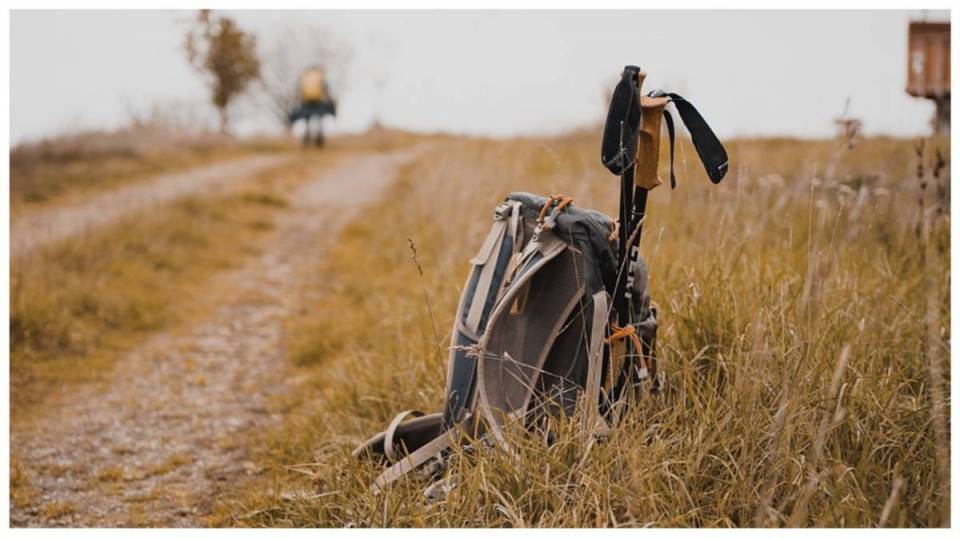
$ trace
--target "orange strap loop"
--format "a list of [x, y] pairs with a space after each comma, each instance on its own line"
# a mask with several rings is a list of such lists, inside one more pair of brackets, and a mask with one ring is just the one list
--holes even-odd
[[621, 340], [629, 337], [633, 343], [641, 362], [643, 368], [649, 370], [649, 366], [645, 357], [644, 358], [642, 343], [635, 326], [631, 325], [622, 327], [615, 323], [611, 323], [611, 328], [613, 331], [610, 336], [604, 340], [610, 345], [615, 341]]
[[541, 208], [537, 221], [543, 225], [547, 214], [551, 207], [556, 203], [555, 211], [558, 213], [561, 211], [573, 201], [572, 197], [564, 195], [551, 195]]
[[573, 197], [561, 195], [560, 200], [555, 210], [559, 213], [561, 211], [573, 201]]
[[548, 199], [543, 205], [539, 213], [537, 220], [540, 224], [543, 222], [549, 209], [554, 203], [557, 199], [557, 195], [551, 195]]

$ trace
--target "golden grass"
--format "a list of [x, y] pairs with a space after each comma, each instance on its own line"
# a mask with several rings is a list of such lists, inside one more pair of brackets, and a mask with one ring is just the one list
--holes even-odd
[[160, 475], [164, 475], [173, 471], [192, 462], [192, 457], [187, 454], [175, 454], [166, 459], [163, 463], [150, 467], [146, 472], [146, 476]]
[[41, 515], [48, 520], [55, 520], [69, 516], [76, 512], [76, 508], [70, 502], [60, 501], [55, 502], [51, 502], [43, 506], [40, 511]]
[[39, 403], [52, 388], [66, 382], [98, 379], [116, 356], [151, 333], [201, 313], [211, 276], [236, 266], [261, 248], [269, 236], [273, 220], [285, 208], [284, 194], [289, 187], [309, 176], [312, 168], [335, 156], [309, 157], [279, 169], [265, 171], [221, 194], [188, 198], [44, 249], [25, 258], [14, 260], [11, 269], [11, 387], [15, 418], [26, 409], [19, 405]]
[[32, 152], [16, 151], [11, 152], [10, 189], [12, 214], [16, 215], [37, 207], [48, 205], [73, 197], [110, 189], [120, 185], [164, 173], [174, 172], [252, 153], [252, 149], [241, 146], [228, 146], [216, 145], [164, 151], [121, 151], [89, 155], [85, 153], [52, 156], [43, 151]]
[[33, 505], [37, 494], [36, 489], [31, 485], [29, 475], [22, 467], [17, 459], [11, 457], [10, 466], [10, 477], [9, 481], [10, 493], [10, 503], [19, 506], [29, 506]]
[[[587, 444], [576, 421], [557, 419], [554, 445], [514, 433], [519, 460], [492, 449], [454, 456], [447, 476], [458, 482], [443, 502], [427, 503], [421, 492], [431, 482], [413, 474], [378, 496], [367, 488], [378, 469], [350, 458], [350, 450], [403, 409], [437, 410], [442, 400], [447, 342], [436, 342], [406, 238], [415, 240], [437, 326], [447, 334], [469, 259], [489, 227], [492, 206], [511, 190], [571, 194], [579, 205], [615, 214], [617, 183], [598, 163], [598, 133], [586, 132], [558, 139], [464, 140], [443, 144], [407, 168], [384, 202], [354, 222], [315, 270], [325, 277], [304, 293], [304, 307], [289, 319], [290, 355], [306, 381], [300, 406], [259, 456], [266, 473], [239, 486], [219, 504], [213, 524], [252, 526], [940, 526], [948, 519], [949, 503], [940, 474], [949, 463], [938, 457], [935, 404], [949, 404], [949, 366], [944, 367], [943, 403], [933, 403], [930, 347], [949, 353], [949, 170], [920, 189], [912, 141], [872, 138], [845, 152], [834, 141], [757, 140], [731, 141], [731, 175], [722, 186], [710, 187], [690, 146], [684, 142], [677, 156], [680, 189], [654, 191], [641, 249], [652, 270], [652, 294], [662, 307], [659, 352], [667, 382], [661, 395], [643, 400], [604, 443]], [[931, 217], [924, 236], [919, 201], [925, 191]]]
[[112, 483], [124, 480], [124, 471], [122, 467], [116, 466], [110, 466], [112, 467], [107, 467], [100, 470], [96, 473], [96, 482], [103, 483]]
[[[15, 215], [65, 200], [112, 188], [159, 174], [175, 172], [224, 160], [257, 153], [298, 152], [316, 156], [316, 149], [302, 150], [295, 138], [273, 139], [264, 138], [234, 139], [205, 133], [193, 134], [146, 127], [121, 129], [115, 132], [88, 132], [18, 146], [10, 151], [10, 181], [11, 213]], [[349, 151], [385, 150], [414, 144], [427, 138], [442, 139], [442, 135], [428, 136], [381, 128], [371, 130], [361, 135], [350, 135], [331, 138], [323, 152], [327, 154]]]

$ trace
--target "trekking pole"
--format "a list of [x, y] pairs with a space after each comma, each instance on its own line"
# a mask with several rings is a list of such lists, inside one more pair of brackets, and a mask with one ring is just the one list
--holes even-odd
[[634, 194], [634, 167], [636, 158], [637, 136], [641, 118], [641, 113], [637, 81], [640, 67], [629, 65], [624, 68], [620, 81], [614, 89], [604, 129], [601, 152], [601, 161], [614, 174], [620, 176], [618, 263], [622, 266], [618, 269], [616, 285], [613, 294], [613, 308], [617, 314], [617, 321], [621, 324], [629, 323], [629, 314], [627, 299], [623, 292], [627, 284], [626, 272], [622, 265], [626, 260], [628, 252], [627, 247], [631, 231], [631, 216]]
[[[601, 161], [610, 171], [620, 177], [619, 223], [618, 246], [618, 267], [612, 300], [617, 327], [626, 328], [632, 323], [630, 303], [630, 263], [631, 246], [637, 243], [640, 235], [634, 226], [640, 222], [637, 215], [643, 213], [645, 207], [637, 207], [637, 203], [646, 204], [646, 192], [635, 188], [635, 178], [639, 131], [642, 115], [640, 100], [641, 70], [638, 66], [626, 65], [622, 73], [620, 81], [614, 89], [604, 129], [601, 150]], [[631, 344], [624, 339], [612, 344], [611, 357], [629, 357]], [[618, 401], [623, 385], [621, 372], [611, 394], [611, 402]], [[607, 378], [611, 361], [605, 361], [602, 371], [602, 380]]]
[[618, 262], [621, 266], [617, 274], [616, 295], [613, 302], [614, 308], [617, 314], [618, 322], [622, 327], [630, 322], [629, 317], [628, 295], [623, 293], [628, 285], [628, 270], [622, 265], [627, 259], [630, 236], [633, 227], [629, 224], [633, 222], [631, 216], [634, 194], [634, 176], [635, 166], [631, 166], [621, 173], [619, 215]]
[[[621, 177], [619, 236], [617, 280], [612, 295], [617, 324], [621, 330], [635, 323], [635, 318], [644, 313], [633, 313], [632, 291], [636, 277], [634, 271], [639, 259], [639, 243], [644, 222], [649, 191], [663, 183], [658, 176], [661, 118], [665, 118], [670, 144], [670, 172], [671, 188], [676, 186], [673, 162], [675, 129], [672, 117], [664, 108], [672, 102], [690, 134], [693, 145], [704, 166], [710, 180], [715, 184], [723, 179], [730, 165], [725, 149], [704, 119], [692, 104], [680, 95], [659, 90], [643, 95], [641, 89], [646, 75], [639, 67], [628, 65], [624, 69], [621, 79], [614, 91], [604, 128], [601, 152], [602, 162], [611, 172]], [[621, 340], [611, 352], [611, 357], [625, 357], [625, 363], [611, 392], [612, 403], [618, 401], [627, 385], [637, 385], [645, 376], [639, 362], [643, 349], [631, 352], [630, 348], [647, 348], [644, 344], [637, 346], [626, 340]], [[649, 375], [655, 378], [655, 361]], [[603, 378], [607, 377], [607, 362], [605, 362]]]
[[[637, 91], [642, 112], [637, 138], [637, 145], [635, 163], [633, 169], [633, 196], [630, 219], [630, 231], [626, 246], [625, 287], [617, 294], [624, 298], [624, 307], [628, 313], [624, 318], [618, 314], [618, 319], [626, 319], [626, 324], [633, 324], [643, 313], [633, 312], [633, 293], [636, 267], [639, 262], [639, 248], [646, 211], [649, 191], [663, 183], [658, 174], [661, 120], [665, 108], [669, 101], [666, 97], [643, 96], [641, 89], [647, 73], [640, 70], [636, 76]], [[616, 403], [627, 387], [637, 387], [645, 377], [655, 375], [655, 372], [645, 372], [647, 359], [641, 367], [641, 356], [645, 354], [644, 347], [633, 346], [629, 340], [626, 344], [625, 364], [619, 375], [611, 396]], [[625, 327], [625, 323], [618, 320], [621, 327]]]

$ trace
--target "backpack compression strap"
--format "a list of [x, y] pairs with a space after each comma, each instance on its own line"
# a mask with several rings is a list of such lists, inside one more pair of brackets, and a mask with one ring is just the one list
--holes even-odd
[[[690, 133], [692, 141], [710, 179], [714, 184], [718, 184], [724, 177], [729, 167], [729, 158], [722, 144], [697, 109], [688, 101], [677, 93], [666, 93], [661, 90], [656, 90], [648, 94], [652, 97], [669, 97], [674, 104], [682, 120]], [[674, 161], [675, 129], [673, 119], [669, 112], [664, 109], [664, 118], [667, 124], [670, 146], [670, 162], [671, 188], [676, 188], [676, 180], [674, 170]]]

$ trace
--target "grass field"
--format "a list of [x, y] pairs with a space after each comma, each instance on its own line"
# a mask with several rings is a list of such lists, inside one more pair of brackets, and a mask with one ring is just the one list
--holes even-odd
[[[937, 151], [949, 152], [948, 140], [928, 141], [918, 156], [915, 141], [868, 138], [849, 150], [843, 141], [731, 140], [731, 172], [722, 186], [710, 186], [690, 145], [682, 144], [677, 157], [679, 188], [654, 191], [641, 249], [652, 270], [652, 295], [660, 305], [659, 354], [667, 385], [658, 397], [645, 397], [604, 443], [588, 444], [573, 420], [560, 422], [555, 444], [520, 437], [518, 461], [494, 450], [453, 457], [447, 476], [458, 482], [443, 501], [428, 504], [421, 493], [431, 482], [414, 474], [377, 496], [367, 488], [378, 469], [350, 458], [351, 449], [403, 409], [437, 410], [442, 402], [448, 332], [468, 263], [490, 224], [491, 208], [511, 190], [572, 194], [576, 204], [615, 214], [617, 182], [599, 165], [597, 133], [585, 132], [556, 139], [452, 140], [439, 144], [407, 168], [384, 202], [355, 221], [314, 270], [325, 277], [303, 292], [303, 306], [287, 319], [290, 357], [304, 383], [300, 403], [281, 431], [266, 434], [259, 464], [267, 471], [238, 485], [220, 503], [213, 524], [255, 526], [941, 526], [949, 519], [949, 166], [937, 166]], [[412, 261], [408, 239], [414, 241], [423, 276]]]
[[[321, 153], [302, 153], [297, 160], [277, 168], [271, 168], [213, 194], [200, 194], [123, 219], [116, 223], [49, 246], [11, 262], [11, 303], [10, 308], [12, 400], [16, 412], [47, 397], [50, 389], [69, 382], [100, 379], [119, 354], [156, 331], [199, 315], [217, 300], [203, 296], [215, 288], [217, 274], [238, 265], [263, 246], [276, 218], [285, 211], [288, 191], [343, 155], [410, 144], [418, 137], [384, 130], [361, 139], [342, 137]], [[220, 139], [193, 141], [156, 150], [156, 140], [143, 134], [126, 138], [92, 133], [88, 136], [19, 148], [11, 154], [11, 194], [14, 216], [72, 197], [78, 199], [126, 183], [243, 154], [295, 150], [296, 142], [271, 140], [224, 143]], [[50, 197], [34, 198], [31, 192], [50, 192]]]
[[210, 278], [226, 269], [233, 267], [260, 248], [277, 215], [286, 207], [285, 191], [325, 161], [317, 157], [263, 173], [214, 195], [191, 197], [147, 213], [129, 218], [71, 240], [54, 244], [11, 263], [11, 350], [12, 403], [16, 412], [43, 399], [52, 388], [71, 381], [87, 381], [100, 378], [117, 355], [154, 331], [199, 314], [204, 308], [200, 292], [211, 291]]
[[[446, 478], [456, 485], [441, 502], [427, 503], [421, 492], [434, 481], [414, 474], [377, 496], [367, 487], [379, 469], [349, 456], [352, 449], [403, 409], [438, 410], [443, 397], [449, 329], [468, 263], [491, 224], [491, 208], [511, 190], [569, 194], [581, 206], [616, 214], [617, 181], [599, 165], [598, 132], [585, 131], [558, 138], [493, 140], [376, 132], [333, 140], [327, 149], [236, 183], [227, 190], [184, 198], [11, 261], [11, 381], [13, 417], [19, 421], [51, 410], [42, 405], [53, 391], [69, 391], [73, 383], [106, 379], [117, 357], [160, 332], [188, 328], [232, 293], [217, 278], [265, 249], [295, 187], [336, 161], [424, 142], [430, 147], [402, 169], [395, 185], [338, 236], [333, 247], [314, 248], [311, 275], [285, 320], [285, 351], [297, 388], [274, 407], [286, 414], [282, 429], [250, 432], [243, 445], [257, 451], [252, 473], [218, 498], [209, 525], [246, 526], [940, 526], [949, 508], [949, 167], [948, 140], [927, 140], [918, 154], [917, 141], [877, 138], [857, 142], [775, 139], [727, 141], [732, 167], [723, 185], [710, 186], [690, 144], [680, 143], [677, 156], [678, 190], [661, 187], [653, 193], [641, 249], [651, 268], [652, 294], [660, 306], [659, 356], [667, 385], [658, 397], [645, 397], [606, 441], [591, 444], [577, 420], [558, 419], [555, 444], [515, 432], [519, 461], [495, 450], [453, 456]], [[292, 150], [268, 141], [234, 147], [125, 146], [33, 147], [11, 157], [11, 190], [14, 215], [83, 197], [160, 172], [183, 169], [240, 153]], [[36, 465], [13, 462], [11, 501], [28, 506], [37, 498]], [[51, 523], [86, 510], [63, 500], [43, 504], [40, 518]], [[120, 497], [125, 484], [111, 469], [87, 472], [107, 479]], [[144, 513], [142, 522], [164, 522]]]
[[140, 125], [111, 131], [93, 132], [63, 136], [21, 145], [10, 151], [10, 178], [11, 214], [17, 216], [36, 208], [51, 205], [147, 178], [154, 175], [179, 171], [253, 153], [294, 149], [294, 144], [263, 140], [237, 141], [214, 135], [190, 133], [167, 129], [152, 125]]

